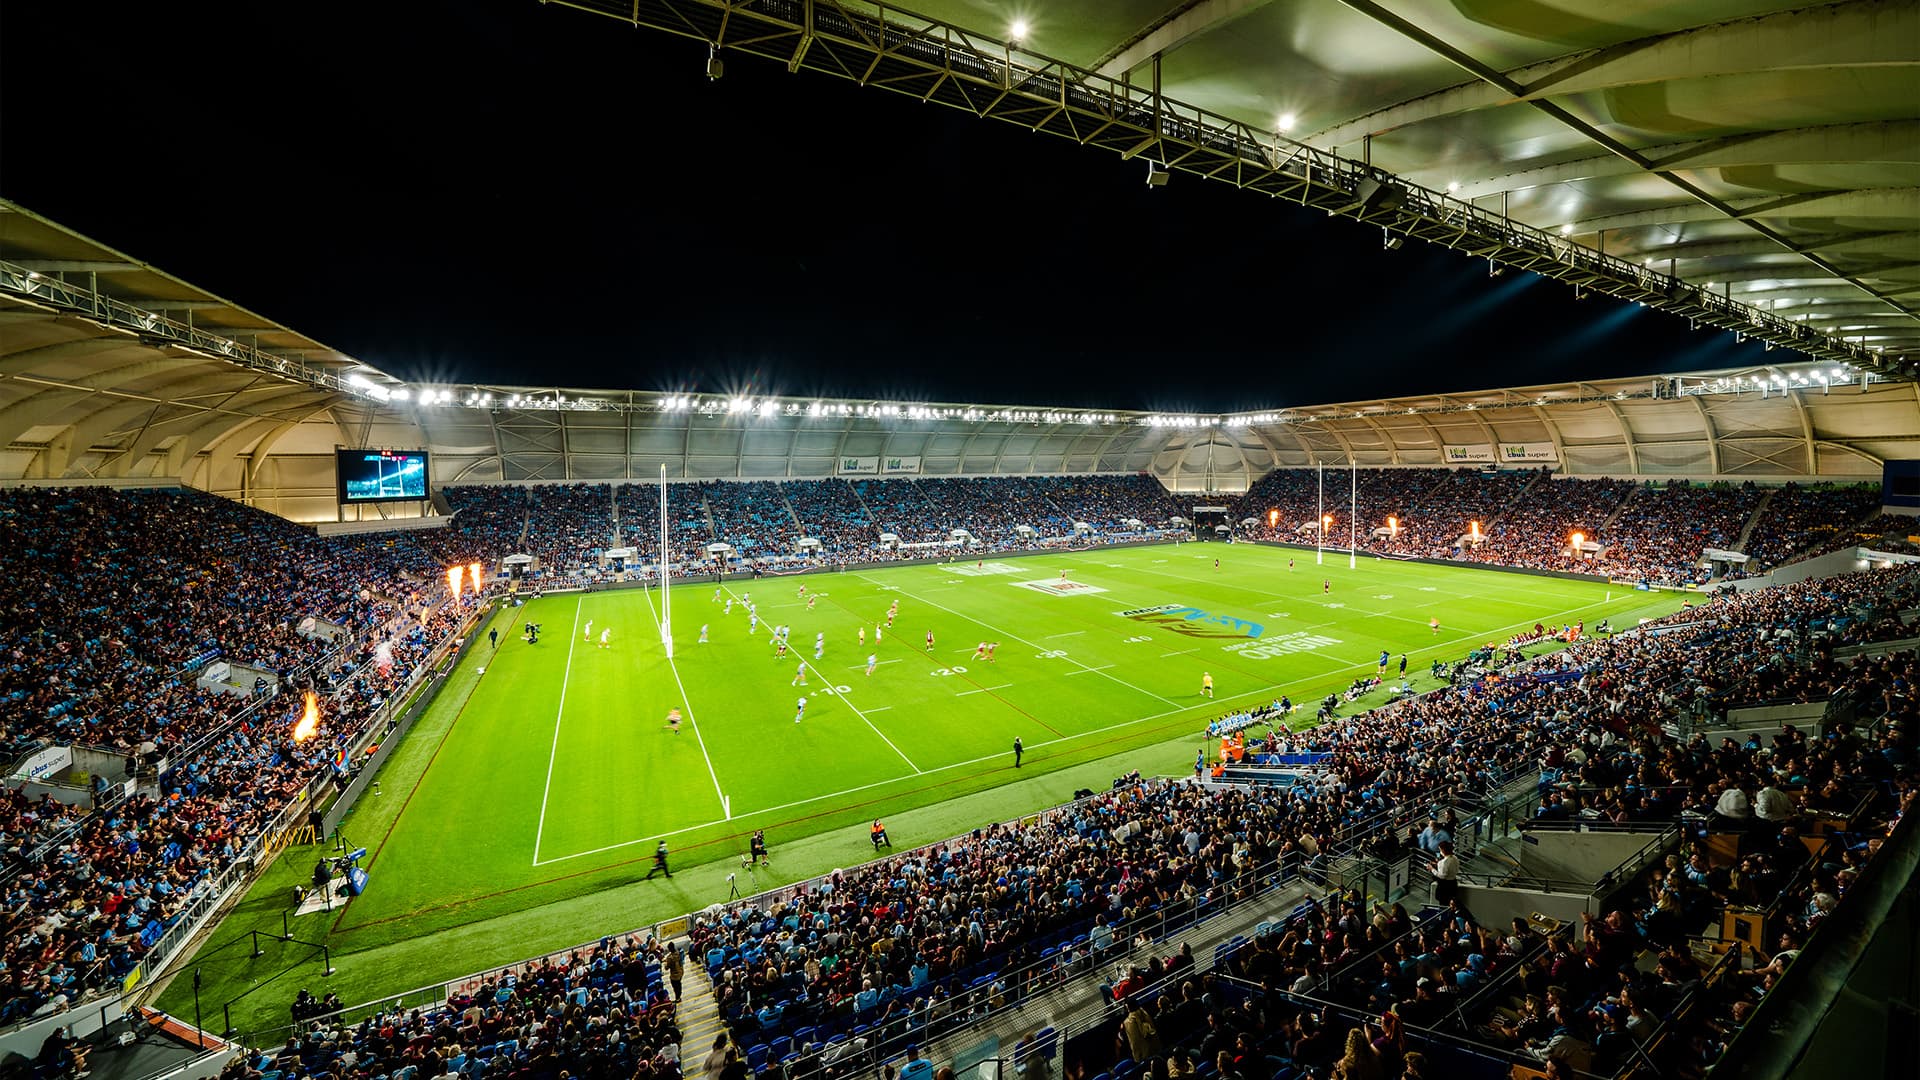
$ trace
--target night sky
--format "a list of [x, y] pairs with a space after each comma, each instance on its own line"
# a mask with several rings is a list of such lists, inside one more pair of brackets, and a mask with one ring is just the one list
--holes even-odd
[[1378, 230], [1183, 174], [1151, 191], [1138, 161], [734, 53], [720, 82], [704, 77], [705, 45], [526, 0], [319, 4], [7, 4], [0, 19], [0, 195], [407, 380], [821, 394], [996, 403], [1206, 410], [1279, 406], [1758, 363], [1762, 347], [1606, 298], [1575, 301], [1569, 288], [1417, 243], [1385, 252]]

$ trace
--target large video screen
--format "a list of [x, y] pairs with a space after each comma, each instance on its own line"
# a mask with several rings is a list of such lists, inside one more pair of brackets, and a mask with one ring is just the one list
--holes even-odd
[[414, 500], [428, 498], [428, 453], [424, 451], [405, 451], [356, 449], [337, 451], [338, 499], [343, 504]]

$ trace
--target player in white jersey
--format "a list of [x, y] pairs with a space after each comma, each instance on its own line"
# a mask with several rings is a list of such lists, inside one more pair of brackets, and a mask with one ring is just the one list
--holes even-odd
[[988, 646], [986, 642], [982, 641], [977, 644], [971, 659], [976, 660], [984, 659], [987, 654]]
[[877, 647], [881, 643], [883, 635], [882, 626], [876, 625], [874, 632], [874, 640]]
[[598, 644], [598, 648], [605, 648], [609, 647], [610, 635], [610, 627], [602, 629]]
[[711, 603], [719, 603], [722, 598], [722, 588], [716, 588], [713, 595]]
[[583, 633], [583, 640], [592, 641], [592, 634], [593, 620], [590, 619], [586, 621]]
[[728, 598], [725, 603], [723, 614], [730, 615], [734, 602], [733, 598]]
[[796, 724], [800, 723], [804, 715], [808, 699], [804, 697], [797, 698], [796, 714], [794, 720]]
[[807, 593], [807, 587], [802, 583], [798, 588], [798, 596], [803, 599]]
[[703, 623], [699, 633], [698, 643], [705, 644], [709, 642], [709, 625]]
[[796, 673], [789, 685], [803, 686], [807, 685], [806, 674], [806, 666], [803, 661], [797, 665]]
[[870, 677], [874, 672], [877, 666], [877, 654], [870, 654], [867, 660], [867, 665], [865, 670], [865, 674]]
[[824, 632], [820, 632], [816, 634], [816, 639], [814, 647], [814, 659], [821, 659], [824, 651]]
[[758, 619], [757, 613], [750, 613], [750, 633], [757, 632]]

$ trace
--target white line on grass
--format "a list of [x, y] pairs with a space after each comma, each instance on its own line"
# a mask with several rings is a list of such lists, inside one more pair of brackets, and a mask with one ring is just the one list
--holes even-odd
[[1071, 677], [1092, 672], [1104, 670], [1116, 666], [1112, 664], [1107, 664], [1094, 667], [1087, 667], [1077, 671], [1067, 672], [1064, 677]]
[[[898, 658], [892, 659], [878, 660], [875, 666], [901, 662]], [[845, 670], [864, 670], [866, 666], [865, 664], [849, 665]]]
[[[907, 596], [955, 616], [968, 620], [997, 633], [1001, 637], [1020, 642], [1030, 647], [1041, 648], [1036, 642], [1011, 633], [977, 618], [952, 609], [909, 592], [901, 591]], [[1104, 678], [1170, 705], [1178, 706], [1177, 702], [1108, 674], [1101, 668], [1092, 667], [1068, 656], [1059, 657], [1086, 671], [1101, 671]], [[861, 573], [861, 579], [871, 582], [871, 578]]]
[[1000, 684], [1000, 685], [975, 689], [956, 693], [955, 696], [966, 696], [1010, 687], [1013, 684]]
[[[686, 709], [687, 719], [699, 745], [723, 811], [723, 819], [730, 817], [730, 807], [718, 780], [714, 764], [700, 731], [695, 713], [674, 659], [668, 654], [667, 661], [679, 691], [681, 700]], [[656, 625], [656, 629], [663, 629], [652, 601], [652, 588], [641, 590], [646, 598], [650, 614]]]
[[1047, 635], [1046, 640], [1078, 636], [1085, 634], [1086, 630], [1080, 630], [1071, 632], [1057, 634]]
[[1199, 646], [1191, 649], [1172, 651], [1161, 654], [1161, 658], [1183, 655], [1199, 651]]
[[536, 840], [533, 858], [534, 865], [539, 866], [539, 852], [555, 760], [557, 756], [557, 746], [567, 690], [574, 647], [577, 642], [582, 598], [577, 598], [574, 623], [569, 635], [569, 649], [559, 697], [541, 806], [536, 832]]

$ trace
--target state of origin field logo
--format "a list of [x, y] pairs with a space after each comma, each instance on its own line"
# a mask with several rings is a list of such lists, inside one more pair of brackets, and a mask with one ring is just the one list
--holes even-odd
[[1115, 612], [1121, 617], [1186, 636], [1205, 639], [1259, 639], [1265, 629], [1261, 624], [1184, 605], [1167, 604]]

